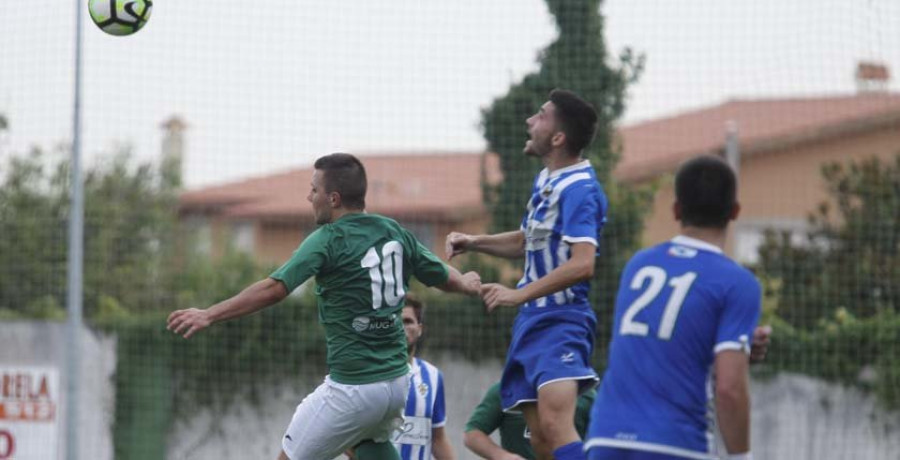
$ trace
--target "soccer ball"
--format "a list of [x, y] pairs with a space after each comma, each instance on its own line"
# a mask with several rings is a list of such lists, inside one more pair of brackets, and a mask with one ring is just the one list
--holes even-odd
[[153, 0], [88, 0], [88, 7], [91, 18], [100, 29], [109, 34], [119, 36], [131, 35], [141, 29], [150, 18]]

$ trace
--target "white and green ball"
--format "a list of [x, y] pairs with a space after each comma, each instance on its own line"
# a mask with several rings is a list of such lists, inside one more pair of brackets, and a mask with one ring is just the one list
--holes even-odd
[[150, 18], [153, 2], [152, 0], [88, 0], [88, 7], [91, 18], [100, 29], [109, 34], [119, 36], [131, 35], [141, 29]]

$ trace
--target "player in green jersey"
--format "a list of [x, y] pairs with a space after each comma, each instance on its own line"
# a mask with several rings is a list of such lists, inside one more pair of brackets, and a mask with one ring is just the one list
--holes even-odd
[[351, 154], [335, 153], [316, 160], [309, 197], [319, 228], [307, 237], [289, 260], [268, 277], [251, 285], [233, 297], [205, 309], [176, 310], [168, 318], [168, 329], [187, 338], [214, 323], [251, 314], [280, 301], [309, 278], [315, 277], [319, 319], [325, 328], [329, 374], [323, 383], [299, 405], [283, 439], [279, 460], [331, 459], [353, 446], [359, 459], [398, 459], [398, 453], [388, 441], [390, 434], [401, 421], [408, 390], [410, 370], [404, 331], [400, 318], [410, 277], [445, 291], [477, 295], [480, 291], [480, 276], [474, 272], [463, 274], [442, 262], [394, 220], [365, 212], [366, 174], [363, 164]]
[[[498, 381], [488, 389], [481, 401], [472, 413], [465, 426], [464, 442], [466, 447], [481, 458], [496, 460], [531, 460], [536, 458], [531, 443], [524, 416], [520, 413], [503, 411], [500, 394], [500, 384]], [[589, 416], [596, 394], [596, 390], [592, 389], [577, 398], [574, 422], [578, 435], [583, 437], [587, 429]], [[495, 431], [499, 429], [500, 445], [496, 444], [489, 436]]]

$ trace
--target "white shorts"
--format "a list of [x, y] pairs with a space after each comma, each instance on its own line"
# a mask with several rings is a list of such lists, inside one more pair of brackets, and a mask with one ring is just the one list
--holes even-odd
[[282, 441], [283, 452], [292, 460], [320, 460], [331, 459], [365, 440], [388, 442], [393, 431], [401, 425], [409, 387], [409, 374], [390, 380], [361, 385], [347, 385], [334, 382], [328, 375], [321, 385], [298, 405]]

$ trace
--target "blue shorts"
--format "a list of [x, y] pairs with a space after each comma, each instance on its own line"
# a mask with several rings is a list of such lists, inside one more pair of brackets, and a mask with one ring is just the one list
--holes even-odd
[[636, 450], [624, 449], [599, 446], [601, 447], [593, 447], [588, 450], [587, 455], [588, 460], [684, 460], [685, 457], [675, 456], [665, 454]]
[[581, 393], [595, 387], [599, 379], [590, 362], [593, 349], [596, 324], [596, 316], [588, 304], [538, 308], [534, 307], [521, 308], [514, 322], [512, 338], [501, 380], [501, 402], [504, 410], [514, 410], [519, 404], [537, 401], [538, 389], [543, 385], [554, 381], [567, 380], [579, 380]]

